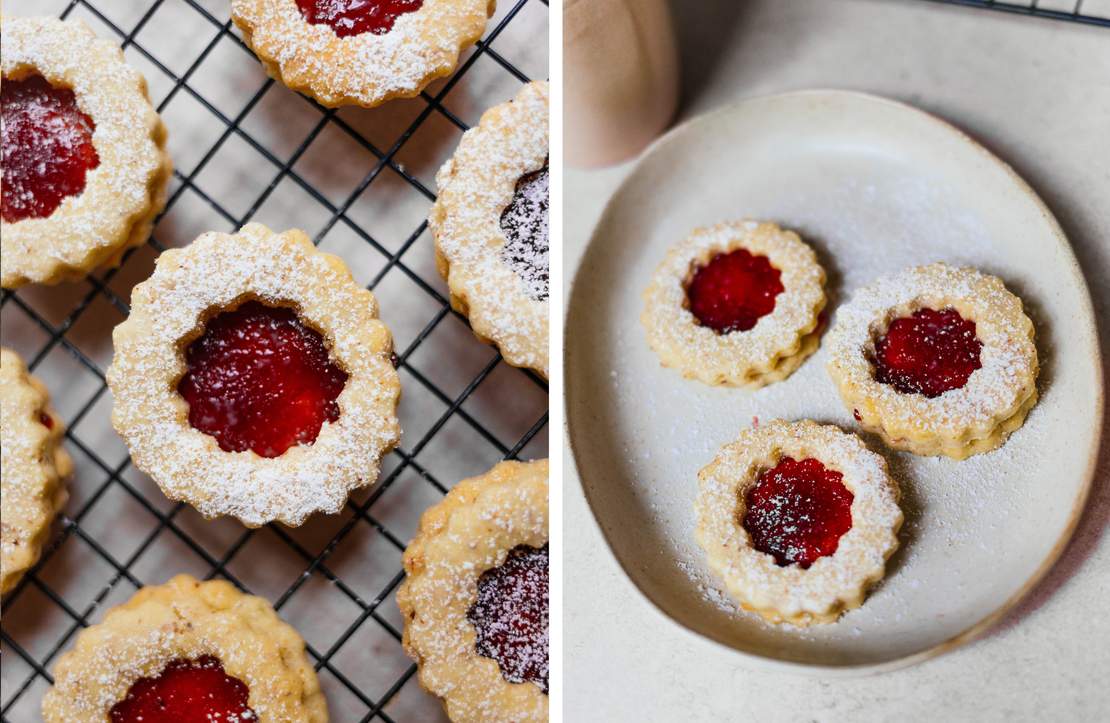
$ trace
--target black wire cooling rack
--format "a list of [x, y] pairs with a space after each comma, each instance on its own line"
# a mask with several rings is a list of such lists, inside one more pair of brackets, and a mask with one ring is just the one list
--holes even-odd
[[[453, 312], [435, 270], [425, 216], [434, 197], [434, 171], [486, 106], [509, 98], [529, 76], [502, 46], [531, 49], [531, 75], [546, 77], [547, 0], [502, 2], [483, 39], [465, 54], [455, 73], [412, 100], [386, 104], [395, 110], [326, 109], [266, 78], [229, 21], [226, 0], [58, 0], [60, 17], [82, 16], [102, 37], [117, 36], [129, 60], [143, 71], [170, 131], [175, 170], [168, 203], [147, 245], [130, 252], [119, 269], [91, 276], [83, 283], [2, 293], [3, 345], [17, 348], [35, 373], [64, 380], [50, 387], [55, 405], [67, 424], [67, 446], [78, 466], [58, 531], [37, 565], [3, 601], [0, 714], [3, 721], [37, 720], [41, 697], [52, 681], [50, 669], [78, 633], [144, 584], [160, 583], [179, 572], [229, 580], [242, 589], [264, 597], [304, 635], [335, 720], [431, 720], [441, 716], [438, 704], [421, 691], [400, 645], [402, 623], [392, 596], [403, 577], [399, 559], [422, 510], [436, 501], [463, 475], [480, 473], [502, 458], [547, 457], [547, 384], [541, 377], [509, 366], [470, 334], [464, 318]], [[402, 383], [403, 444], [386, 459], [380, 484], [353, 496], [340, 515], [317, 516], [297, 530], [275, 525], [250, 531], [233, 521], [204, 521], [187, 505], [171, 503], [136, 469], [107, 424], [110, 406], [103, 374], [110, 359], [110, 329], [126, 316], [131, 286], [149, 275], [157, 252], [186, 243], [207, 228], [235, 229], [253, 219], [276, 228], [305, 227], [318, 245], [343, 256], [359, 279], [377, 293], [384, 318], [394, 331]], [[247, 66], [252, 71], [212, 82], [212, 67]], [[190, 122], [176, 124], [172, 117], [178, 104], [190, 107]], [[37, 0], [20, 10], [42, 13]], [[174, 149], [175, 133], [188, 139]]]
[[1063, 20], [1110, 27], [1110, 4], [1104, 0], [930, 0], [938, 3], [986, 9], [1033, 16], [1050, 19]]

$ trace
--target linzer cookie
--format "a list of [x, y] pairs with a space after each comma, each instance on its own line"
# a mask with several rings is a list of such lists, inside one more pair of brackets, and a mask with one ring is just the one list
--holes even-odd
[[664, 366], [675, 368], [685, 377], [709, 384], [756, 388], [788, 377], [818, 348], [820, 314], [827, 302], [824, 291], [825, 273], [812, 249], [795, 234], [772, 223], [744, 221], [697, 229], [688, 238], [673, 247], [656, 270], [644, 294], [645, 305], [641, 318], [650, 345]]
[[405, 621], [404, 646], [419, 666], [419, 680], [425, 689], [442, 699], [449, 717], [458, 723], [492, 721], [538, 722], [548, 720], [549, 598], [548, 461], [499, 463], [485, 475], [459, 482], [440, 503], [424, 512], [417, 535], [402, 557], [407, 577], [396, 596]]
[[548, 83], [536, 81], [525, 86], [512, 101], [487, 110], [478, 126], [465, 133], [454, 155], [437, 173], [438, 197], [428, 220], [435, 236], [437, 265], [448, 284], [453, 308], [468, 316], [472, 329], [480, 339], [496, 344], [508, 363], [532, 369], [548, 377], [549, 284], [548, 133]]
[[135, 465], [150, 475], [170, 499], [186, 501], [207, 517], [231, 514], [252, 528], [277, 519], [294, 527], [315, 511], [337, 513], [351, 491], [375, 482], [382, 456], [398, 443], [400, 431], [396, 413], [400, 381], [391, 361], [392, 336], [379, 318], [375, 297], [356, 283], [339, 257], [318, 251], [300, 230], [276, 234], [260, 224], [248, 224], [235, 234], [207, 232], [186, 248], [162, 253], [151, 278], [134, 288], [130, 317], [114, 330], [115, 357], [106, 377], [114, 397], [113, 424], [128, 445]]
[[462, 50], [480, 38], [495, 4], [492, 0], [232, 0], [232, 19], [269, 74], [290, 88], [310, 96], [325, 106], [358, 105], [371, 108], [393, 98], [416, 96], [434, 79], [452, 73]]
[[64, 481], [73, 471], [72, 461], [61, 445], [65, 429], [58, 415], [50, 406], [47, 391], [41, 382], [29, 374], [23, 360], [13, 351], [0, 347], [0, 449], [3, 453], [0, 457], [0, 507], [2, 554], [0, 558], [0, 593], [6, 593], [17, 584], [23, 573], [37, 562], [54, 517], [68, 499]]
[[81, 22], [42, 18], [3, 17], [2, 22], [3, 43], [2, 120], [3, 185], [0, 219], [0, 284], [9, 289], [32, 283], [50, 284], [83, 277], [99, 265], [117, 265], [126, 250], [147, 240], [154, 219], [164, 205], [166, 188], [173, 167], [165, 151], [166, 131], [148, 98], [143, 75], [126, 64], [118, 46], [98, 38]]
[[881, 280], [858, 292], [839, 312], [829, 340], [830, 353], [827, 368], [844, 402], [865, 429], [878, 433], [892, 447], [924, 455], [941, 455], [961, 459], [999, 447], [1024, 421], [1037, 399], [1038, 362], [1032, 322], [1024, 313], [1021, 300], [1006, 289], [1001, 280], [971, 268], [956, 268], [939, 263], [915, 268]]
[[213, 721], [246, 723], [256, 721], [296, 721], [302, 723], [327, 723], [328, 715], [324, 696], [300, 635], [280, 619], [266, 600], [241, 593], [227, 581], [202, 582], [181, 574], [163, 585], [143, 587], [127, 602], [109, 611], [102, 622], [80, 632], [73, 649], [60, 658], [53, 671], [54, 683], [43, 699], [42, 712], [45, 723], [148, 723], [160, 721]]
[[740, 605], [774, 623], [785, 622], [799, 626], [833, 622], [845, 611], [862, 604], [869, 588], [885, 575], [885, 562], [899, 546], [896, 534], [903, 522], [898, 484], [889, 476], [884, 458], [868, 450], [860, 439], [833, 426], [807, 421], [791, 423], [775, 420], [742, 431], [737, 440], [723, 447], [711, 463], [699, 472], [696, 539], [708, 555], [708, 563]]

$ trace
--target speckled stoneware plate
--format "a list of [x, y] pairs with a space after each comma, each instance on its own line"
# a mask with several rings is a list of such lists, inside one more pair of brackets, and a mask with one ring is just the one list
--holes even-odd
[[[639, 590], [670, 618], [696, 633], [766, 663], [866, 671], [906, 664], [955, 647], [986, 628], [1035, 584], [1061, 553], [1081, 512], [1093, 472], [1101, 419], [1102, 385], [1091, 302], [1074, 255], [1052, 215], [1035, 194], [1009, 167], [950, 125], [906, 105], [866, 95], [839, 91], [811, 91], [753, 99], [687, 123], [657, 142], [611, 199], [571, 286], [566, 330], [567, 418], [572, 446], [588, 501], [615, 555]], [[641, 293], [666, 250], [696, 226], [745, 217], [772, 220], [797, 231], [816, 249], [829, 275], [830, 312], [876, 276], [936, 260], [971, 265], [1001, 277], [1024, 301], [1037, 330], [1041, 399], [1026, 422], [1001, 449], [960, 462], [891, 452], [869, 435], [867, 444], [886, 455], [902, 489], [906, 521], [885, 579], [864, 604], [833, 624], [804, 630], [772, 626], [735, 609], [708, 568], [693, 535], [697, 471], [755, 418], [813, 419], [857, 429], [825, 371], [826, 352], [822, 349], [788, 379], [755, 392], [705, 386], [660, 366], [640, 327]]]

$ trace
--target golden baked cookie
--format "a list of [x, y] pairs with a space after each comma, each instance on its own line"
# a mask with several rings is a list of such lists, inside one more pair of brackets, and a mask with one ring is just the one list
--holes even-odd
[[114, 397], [113, 424], [128, 445], [135, 465], [152, 477], [169, 498], [188, 502], [207, 517], [231, 514], [252, 528], [277, 519], [294, 527], [315, 511], [338, 512], [352, 490], [372, 484], [378, 477], [381, 458], [398, 443], [400, 431], [396, 413], [400, 382], [391, 360], [393, 338], [379, 318], [375, 297], [356, 283], [340, 258], [318, 251], [304, 233], [295, 229], [278, 234], [259, 224], [248, 224], [235, 234], [208, 232], [184, 249], [163, 252], [151, 277], [133, 289], [130, 317], [113, 331], [115, 355], [106, 377]]
[[391, 99], [417, 96], [432, 80], [452, 73], [462, 50], [480, 38], [495, 7], [495, 0], [231, 0], [232, 19], [269, 74], [293, 90], [311, 96], [324, 106], [357, 105], [371, 108]]
[[300, 635], [280, 619], [266, 600], [241, 593], [227, 581], [201, 582], [187, 575], [179, 575], [163, 585], [142, 587], [129, 601], [109, 611], [102, 622], [80, 632], [73, 648], [59, 659], [53, 670], [54, 684], [43, 698], [42, 711], [45, 723], [134, 723], [140, 721], [189, 720], [324, 723], [329, 719], [324, 696]]
[[49, 396], [41, 382], [29, 374], [23, 360], [13, 351], [0, 347], [0, 454], [0, 548], [0, 594], [7, 592], [17, 584], [24, 572], [36, 563], [55, 516], [68, 499], [63, 481], [72, 473], [73, 463], [61, 444], [65, 429], [63, 423], [49, 404]]
[[435, 235], [437, 266], [449, 285], [452, 307], [468, 317], [474, 333], [485, 342], [497, 344], [503, 357], [512, 365], [530, 368], [548, 378], [549, 301], [548, 82], [532, 82], [523, 87], [514, 99], [484, 112], [479, 125], [464, 134], [452, 158], [437, 173], [438, 196], [428, 221]]
[[819, 346], [820, 315], [827, 301], [824, 290], [825, 273], [812, 249], [795, 234], [769, 222], [741, 221], [696, 229], [690, 236], [669, 250], [643, 294], [645, 305], [641, 318], [649, 344], [665, 366], [677, 369], [685, 377], [709, 384], [757, 388], [789, 377]]
[[120, 47], [98, 38], [81, 21], [5, 16], [2, 20], [3, 174], [0, 226], [0, 285], [13, 289], [29, 283], [49, 284], [81, 278], [100, 265], [117, 266], [125, 251], [146, 241], [155, 217], [162, 210], [172, 166], [165, 149], [166, 131], [150, 102], [143, 76], [125, 63]]
[[404, 647], [418, 663], [422, 687], [442, 699], [449, 717], [455, 722], [520, 723], [548, 720], [548, 461], [501, 462], [483, 476], [461, 481], [442, 501], [424, 513], [417, 534], [402, 557], [407, 577], [396, 594], [405, 622]]
[[839, 312], [830, 336], [827, 369], [848, 408], [865, 429], [879, 434], [889, 446], [923, 455], [944, 455], [958, 460], [999, 447], [1013, 431], [1020, 427], [1037, 399], [1038, 362], [1032, 323], [1023, 311], [1022, 300], [1007, 290], [1001, 280], [972, 268], [957, 268], [940, 263], [908, 269], [857, 292]]
[[708, 563], [740, 605], [773, 623], [785, 622], [799, 626], [834, 622], [844, 611], [861, 606], [869, 588], [885, 575], [885, 562], [898, 547], [897, 533], [903, 520], [897, 483], [889, 476], [884, 458], [868, 450], [859, 438], [830, 425], [776, 420], [742, 431], [737, 440], [724, 446], [710, 464], [699, 472], [696, 541], [707, 553]]

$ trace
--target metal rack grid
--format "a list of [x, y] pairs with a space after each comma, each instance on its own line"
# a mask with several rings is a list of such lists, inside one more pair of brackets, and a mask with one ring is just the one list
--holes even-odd
[[929, 0], [937, 3], [993, 10], [1026, 15], [1043, 18], [1076, 22], [1106, 27], [1110, 27], [1110, 3], [1105, 0]]
[[[167, 204], [148, 244], [129, 253], [119, 269], [92, 275], [83, 283], [2, 293], [3, 345], [15, 347], [38, 376], [53, 374], [52, 397], [67, 425], [67, 445], [77, 466], [59, 528], [38, 564], [3, 601], [1, 720], [34, 720], [53, 664], [77, 634], [146, 583], [159, 583], [180, 571], [228, 579], [243, 590], [264, 596], [304, 635], [335, 720], [429, 720], [441, 717], [440, 704], [418, 689], [413, 665], [400, 648], [401, 620], [392, 597], [403, 576], [399, 559], [420, 514], [463, 475], [478, 473], [502, 458], [547, 457], [547, 384], [540, 376], [510, 367], [471, 335], [464, 318], [451, 309], [431, 255], [425, 215], [434, 198], [432, 174], [484, 107], [509, 98], [529, 76], [501, 45], [532, 49], [531, 75], [546, 76], [548, 0], [502, 2], [483, 39], [465, 54], [455, 74], [430, 86], [418, 99], [389, 103], [396, 111], [324, 108], [265, 77], [227, 18], [227, 3], [210, 0], [152, 0], [147, 4], [108, 0], [58, 0], [60, 17], [81, 16], [102, 36], [116, 35], [130, 62], [144, 71], [169, 131], [176, 168]], [[339, 515], [316, 516], [297, 530], [274, 525], [251, 531], [230, 520], [204, 521], [187, 505], [167, 501], [149, 479], [130, 466], [130, 457], [106, 425], [110, 405], [103, 373], [110, 358], [110, 328], [127, 314], [131, 286], [149, 274], [158, 251], [187, 243], [207, 224], [234, 229], [253, 219], [281, 229], [305, 217], [319, 220], [312, 237], [318, 245], [343, 256], [358, 279], [378, 293], [384, 319], [395, 333], [402, 384], [403, 444], [384, 461], [380, 484], [355, 494]], [[207, 31], [196, 51], [185, 56], [171, 40], [146, 38], [150, 25], [178, 26], [185, 13]], [[170, 117], [175, 100], [189, 100], [195, 122], [175, 124]], [[252, 69], [207, 83], [213, 65]], [[265, 161], [248, 173], [240, 166], [244, 154]], [[364, 156], [371, 170], [354, 172], [351, 154]], [[22, 14], [42, 13], [42, 4], [28, 2]], [[231, 111], [224, 98], [248, 99]], [[372, 228], [397, 217], [380, 236]], [[172, 143], [177, 132], [187, 135], [178, 149]], [[252, 113], [271, 116], [264, 127]]]

